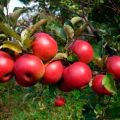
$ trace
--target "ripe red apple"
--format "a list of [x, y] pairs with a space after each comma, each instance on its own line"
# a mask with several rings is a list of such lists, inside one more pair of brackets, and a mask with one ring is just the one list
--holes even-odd
[[13, 54], [14, 58], [14, 60], [15, 60], [21, 56], [23, 54], [21, 53], [14, 52], [14, 56]]
[[15, 61], [14, 70], [14, 71], [17, 83], [22, 86], [26, 87], [31, 86], [38, 82], [43, 76], [45, 71], [45, 68], [43, 63], [37, 56], [30, 54], [25, 54], [21, 56]]
[[64, 106], [66, 101], [65, 100], [62, 96], [57, 96], [54, 102], [54, 105], [58, 107]]
[[117, 80], [120, 80], [120, 56], [110, 56], [112, 57], [108, 57], [106, 64], [107, 71], [113, 75]]
[[61, 78], [63, 73], [64, 68], [61, 62], [62, 61], [56, 60], [58, 61], [53, 61], [49, 63], [45, 66], [45, 73], [42, 80], [42, 83], [47, 84], [54, 84], [58, 82]]
[[[68, 86], [65, 82], [64, 78], [62, 77], [59, 83], [58, 84], [58, 89], [64, 92], [69, 92], [73, 90], [74, 89], [69, 87], [71, 86]], [[66, 70], [65, 68], [64, 71]]]
[[65, 69], [63, 73], [63, 76], [65, 84], [67, 84], [68, 87], [75, 89], [80, 89], [89, 84], [90, 81], [92, 77], [92, 72], [88, 65], [82, 62], [74, 62], [73, 64], [66, 68]]
[[32, 43], [32, 49], [33, 53], [37, 56], [42, 60], [44, 61], [48, 61], [53, 57], [54, 57], [58, 50], [58, 48], [57, 43], [53, 37], [46, 33], [38, 33], [33, 36], [35, 37]]
[[58, 88], [60, 88], [58, 89], [64, 92], [69, 92], [73, 90], [72, 88], [68, 87], [66, 83], [62, 82], [59, 86]]
[[6, 82], [10, 80], [13, 74], [13, 72], [14, 62], [12, 58], [8, 53], [1, 51], [0, 52], [0, 82], [2, 83]]
[[94, 51], [92, 47], [87, 41], [81, 40], [75, 40], [75, 42], [73, 42], [73, 43], [70, 47], [70, 48], [72, 51], [72, 52], [76, 54], [81, 62], [88, 63], [92, 61], [94, 55]]
[[111, 92], [106, 89], [102, 84], [102, 81], [105, 76], [106, 75], [100, 74], [99, 74], [95, 76], [92, 82], [92, 87], [93, 91], [94, 91], [98, 94], [111, 95]]

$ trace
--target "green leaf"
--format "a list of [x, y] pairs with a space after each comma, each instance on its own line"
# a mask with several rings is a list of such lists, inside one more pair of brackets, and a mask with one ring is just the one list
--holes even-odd
[[71, 22], [73, 25], [81, 21], [83, 19], [80, 17], [73, 17], [71, 20]]
[[66, 35], [63, 27], [55, 27], [56, 30], [54, 31], [56, 35], [57, 36], [62, 39], [65, 40], [66, 40]]
[[28, 30], [29, 29], [26, 29], [22, 31], [21, 36], [21, 41], [24, 47], [25, 46], [27, 48], [29, 48], [31, 46], [31, 42], [30, 33]]
[[101, 52], [103, 47], [103, 43], [101, 42], [97, 43], [99, 44], [92, 44], [94, 51], [94, 58], [99, 58], [101, 56]]
[[0, 38], [6, 38], [6, 35], [4, 34], [0, 34]]
[[100, 0], [100, 4], [101, 2], [103, 5], [104, 1], [105, 0]]
[[110, 74], [106, 74], [102, 81], [102, 85], [109, 91], [113, 94], [116, 94], [116, 87], [114, 79], [113, 81], [113, 76]]
[[66, 33], [68, 38], [72, 39], [74, 36], [74, 29], [69, 25], [64, 25], [64, 29]]
[[50, 20], [46, 26], [46, 28], [49, 32], [52, 31], [50, 32], [56, 34], [54, 35], [61, 39], [65, 41], [66, 39], [66, 34], [64, 30], [63, 25], [57, 21], [53, 20]]
[[21, 39], [19, 35], [7, 24], [2, 22], [0, 22], [0, 27], [1, 31], [2, 31], [7, 35], [11, 37], [13, 37], [17, 40], [20, 40]]
[[67, 54], [65, 53], [57, 53], [50, 61], [50, 62], [55, 60], [66, 59], [67, 58]]
[[5, 10], [2, 8], [0, 8], [0, 21], [6, 21], [6, 17], [3, 11]]
[[71, 62], [78, 61], [78, 57], [73, 53], [71, 54], [67, 57], [67, 60]]
[[6, 41], [3, 43], [4, 44], [0, 46], [0, 48], [7, 48], [17, 53], [22, 53], [22, 47], [18, 44], [10, 41]]
[[0, 0], [0, 5], [4, 6], [5, 8], [7, 6], [10, 1], [11, 0]]
[[71, 21], [70, 20], [66, 20], [64, 23], [64, 25], [70, 25], [73, 29], [74, 27]]
[[14, 24], [15, 24], [22, 13], [26, 11], [24, 10], [28, 10], [27, 9], [23, 7], [24, 8], [18, 7], [20, 8], [15, 8], [13, 13], [10, 14], [9, 17]]
[[78, 36], [80, 36], [85, 30], [87, 26], [87, 24], [85, 23], [81, 25], [80, 28], [79, 28], [75, 31], [75, 35]]
[[47, 23], [47, 19], [41, 19], [41, 20], [37, 22], [37, 23], [33, 25], [28, 28], [27, 28], [30, 33], [30, 36], [34, 34], [40, 27], [42, 25]]
[[30, 26], [22, 31], [21, 36], [21, 41], [23, 45], [25, 48], [29, 48], [31, 45], [31, 40], [32, 40], [31, 36], [39, 29], [41, 25], [45, 24], [47, 21], [47, 19], [42, 19], [35, 24], [31, 26]]
[[94, 64], [95, 65], [100, 68], [102, 69], [104, 66], [104, 62], [102, 58], [100, 57], [94, 57], [94, 59], [92, 61]]

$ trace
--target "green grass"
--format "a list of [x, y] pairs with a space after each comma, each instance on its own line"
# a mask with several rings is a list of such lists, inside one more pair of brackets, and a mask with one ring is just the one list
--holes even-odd
[[[99, 96], [94, 93], [89, 86], [82, 90], [75, 90], [71, 92], [66, 93], [61, 91], [54, 85], [47, 86], [43, 86], [39, 83], [29, 88], [19, 87], [21, 86], [16, 85], [14, 79], [6, 83], [2, 84], [1, 82], [0, 87], [0, 120], [102, 120], [106, 120], [111, 119], [109, 120], [120, 118], [120, 114], [119, 112], [120, 104], [119, 106], [120, 100], [120, 95], [118, 91], [118, 94], [112, 97], [101, 95], [103, 96]], [[56, 96], [60, 95], [64, 97], [66, 101], [66, 102], [65, 106], [61, 107], [55, 107], [54, 105], [54, 101], [56, 97]]]
[[[56, 87], [52, 86], [48, 87], [49, 86], [42, 87], [42, 86], [38, 84], [31, 88], [24, 88], [17, 85], [15, 85], [14, 80], [11, 81], [7, 83], [1, 84], [0, 85], [0, 97], [1, 95], [0, 102], [1, 107], [0, 112], [0, 120], [81, 120], [79, 119], [83, 120], [82, 111], [82, 107], [84, 103], [83, 101], [79, 99], [80, 95], [80, 92], [78, 91], [74, 91], [70, 93], [66, 93], [59, 91]], [[54, 100], [57, 95], [62, 95], [66, 99], [66, 103], [65, 106], [61, 107], [55, 107], [54, 104]]]

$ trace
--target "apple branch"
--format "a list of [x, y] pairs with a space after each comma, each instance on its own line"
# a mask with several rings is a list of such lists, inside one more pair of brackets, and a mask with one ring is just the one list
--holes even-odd
[[32, 26], [28, 27], [27, 30], [31, 32], [30, 33], [29, 32], [30, 36], [34, 33], [36, 32], [34, 31], [37, 31], [41, 25], [46, 24], [47, 23], [47, 19], [43, 19], [41, 20]]

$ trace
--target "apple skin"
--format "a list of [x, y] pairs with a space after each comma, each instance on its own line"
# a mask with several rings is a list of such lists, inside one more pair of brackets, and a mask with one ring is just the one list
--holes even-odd
[[40, 32], [42, 33], [37, 33], [33, 36], [35, 37], [32, 43], [32, 49], [33, 53], [37, 56], [43, 61], [45, 61], [45, 62], [50, 60], [51, 58], [55, 56], [58, 50], [58, 46], [57, 43], [53, 37], [46, 33], [44, 33]]
[[86, 64], [82, 62], [74, 62], [74, 63], [66, 68], [65, 69], [63, 73], [63, 78], [65, 83], [69, 88], [76, 89], [80, 89], [89, 84], [90, 81], [92, 77], [92, 72], [89, 66]]
[[112, 74], [115, 78], [116, 80], [120, 80], [120, 56], [110, 56], [112, 57], [108, 57], [106, 64], [107, 71]]
[[59, 86], [58, 88], [60, 88], [58, 89], [64, 92], [69, 92], [73, 90], [72, 88], [68, 87], [66, 83], [62, 82]]
[[112, 94], [102, 85], [102, 81], [105, 76], [104, 74], [99, 74], [95, 76], [92, 82], [92, 87], [93, 91], [97, 93], [97, 94], [110, 95]]
[[90, 63], [92, 60], [94, 56], [94, 51], [91, 45], [89, 45], [91, 44], [86, 41], [82, 40], [75, 40], [70, 47], [70, 48], [74, 54], [76, 54], [80, 61], [86, 63]]
[[21, 56], [15, 61], [14, 67], [14, 71], [16, 79], [16, 82], [20, 85], [24, 87], [28, 87], [33, 85], [39, 81], [43, 76], [45, 71], [45, 67], [42, 61], [37, 56], [30, 54], [25, 54]]
[[[73, 90], [73, 88], [72, 88], [66, 84], [64, 79], [63, 76], [58, 84], [58, 89], [61, 91], [65, 92], [69, 92]], [[67, 69], [68, 68], [64, 68], [64, 73]]]
[[56, 84], [58, 81], [59, 83], [59, 81], [61, 78], [63, 73], [64, 67], [61, 62], [62, 61], [56, 60], [58, 61], [53, 61], [49, 63], [45, 66], [45, 73], [43, 77], [42, 82], [44, 84]]
[[66, 101], [65, 100], [62, 96], [57, 96], [54, 102], [54, 104], [56, 107], [60, 107], [64, 106]]
[[13, 56], [14, 60], [15, 60], [21, 56], [22, 55], [24, 54], [20, 53], [14, 52], [14, 56], [13, 54], [14, 58]]
[[2, 51], [0, 51], [0, 83], [3, 83], [9, 81], [12, 77], [13, 73], [14, 61], [11, 56], [7, 53]]

